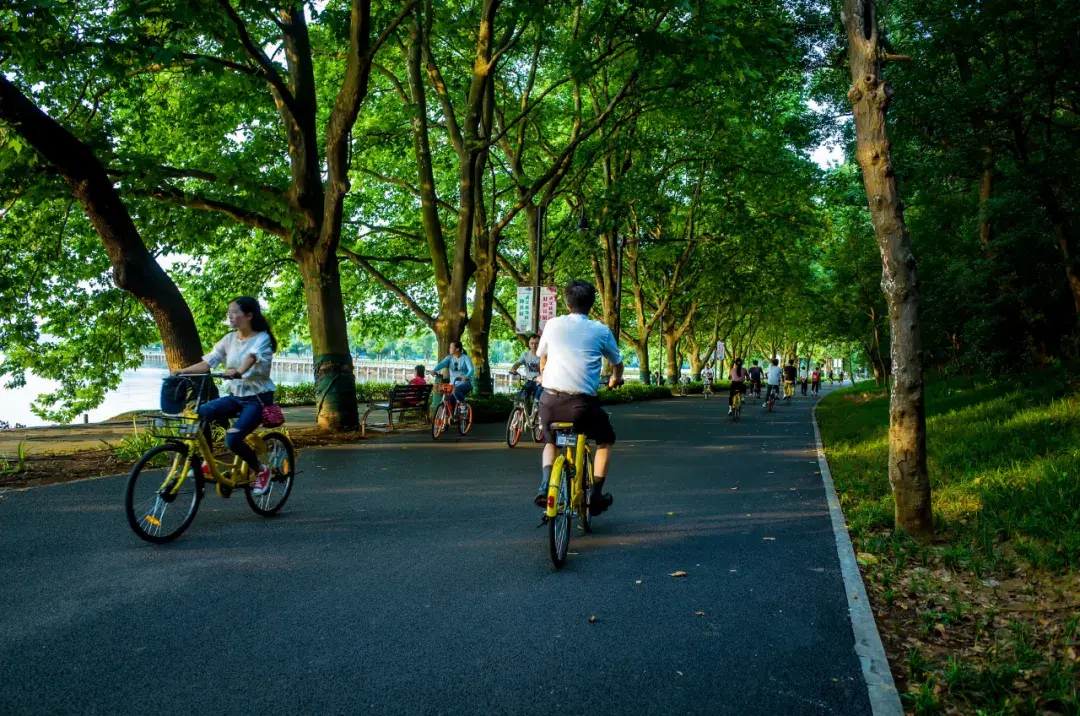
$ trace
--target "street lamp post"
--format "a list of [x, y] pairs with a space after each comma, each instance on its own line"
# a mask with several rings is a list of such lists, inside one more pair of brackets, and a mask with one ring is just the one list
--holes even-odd
[[533, 268], [533, 285], [531, 327], [531, 334], [539, 334], [540, 297], [543, 236], [546, 213], [546, 207], [542, 202], [538, 208], [536, 245], [535, 246], [535, 264]]

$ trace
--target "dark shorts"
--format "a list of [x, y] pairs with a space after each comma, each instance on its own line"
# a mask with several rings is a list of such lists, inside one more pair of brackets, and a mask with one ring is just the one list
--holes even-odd
[[544, 390], [540, 399], [540, 415], [547, 444], [555, 444], [555, 433], [548, 427], [555, 422], [572, 422], [576, 433], [583, 433], [598, 444], [614, 444], [616, 436], [606, 412], [602, 409], [597, 396], [556, 394], [550, 390]]

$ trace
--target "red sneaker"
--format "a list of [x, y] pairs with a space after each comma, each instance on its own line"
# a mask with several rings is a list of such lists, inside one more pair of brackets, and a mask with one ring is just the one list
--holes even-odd
[[272, 473], [269, 467], [264, 466], [257, 474], [254, 483], [252, 494], [257, 495], [265, 494], [269, 490], [271, 477]]

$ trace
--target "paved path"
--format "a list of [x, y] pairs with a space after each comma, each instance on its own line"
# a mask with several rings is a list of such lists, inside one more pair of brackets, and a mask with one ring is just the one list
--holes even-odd
[[499, 426], [477, 426], [477, 435], [434, 442], [418, 434], [303, 452], [297, 489], [282, 516], [266, 521], [251, 514], [242, 497], [224, 502], [209, 494], [191, 530], [174, 544], [155, 548], [130, 534], [119, 507], [123, 478], [109, 478], [6, 494], [0, 500], [0, 713], [307, 714], [340, 713], [540, 713], [867, 714], [869, 706], [856, 655], [824, 492], [814, 459], [808, 398], [769, 415], [752, 405], [738, 425], [726, 419], [723, 401], [694, 397], [613, 407], [619, 441], [611, 481], [615, 504], [588, 538], [575, 533], [567, 568], [555, 573], [531, 498], [537, 484], [539, 451], [535, 446], [506, 449]]

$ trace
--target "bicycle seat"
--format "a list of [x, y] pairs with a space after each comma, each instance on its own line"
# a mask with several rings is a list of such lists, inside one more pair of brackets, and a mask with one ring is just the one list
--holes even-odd
[[549, 425], [550, 429], [554, 431], [563, 430], [572, 430], [574, 427], [574, 423], [570, 422], [554, 422]]

